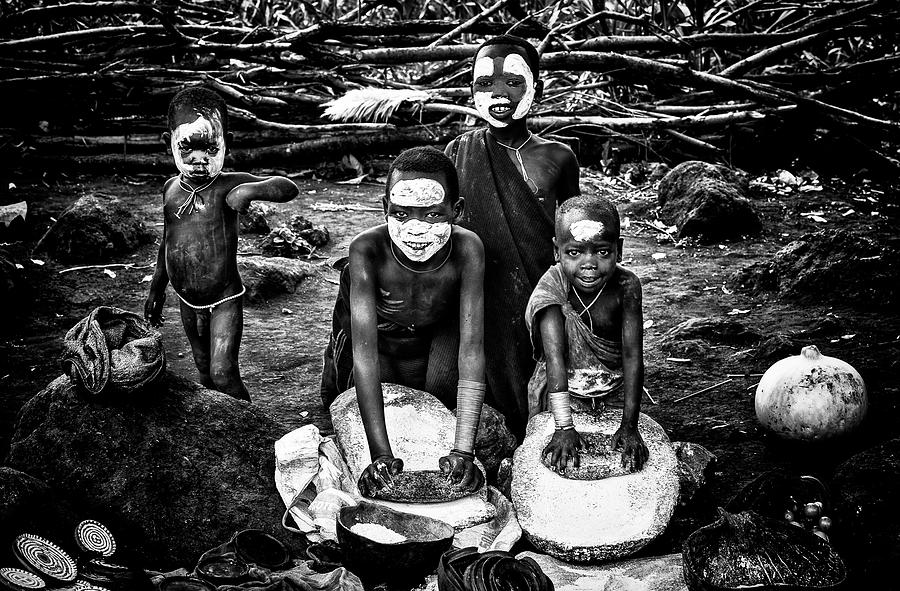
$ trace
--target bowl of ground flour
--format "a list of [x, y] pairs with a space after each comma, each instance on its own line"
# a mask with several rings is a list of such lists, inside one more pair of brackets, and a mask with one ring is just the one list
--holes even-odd
[[441, 555], [451, 547], [455, 531], [450, 525], [437, 519], [400, 512], [375, 503], [363, 502], [358, 505], [342, 508], [337, 517], [337, 536], [344, 555], [344, 561], [350, 570], [368, 583], [419, 579], [435, 570]]

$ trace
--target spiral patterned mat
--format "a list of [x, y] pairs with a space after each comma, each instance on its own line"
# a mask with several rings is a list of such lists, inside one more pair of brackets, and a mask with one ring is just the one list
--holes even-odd
[[102, 524], [94, 520], [83, 520], [76, 528], [75, 535], [76, 541], [80, 549], [86, 553], [99, 554], [105, 557], [111, 556], [116, 550], [116, 542], [111, 532]]
[[7, 587], [14, 589], [44, 589], [46, 585], [43, 579], [32, 573], [21, 569], [4, 567], [0, 569], [0, 583]]
[[69, 554], [59, 547], [45, 539], [32, 534], [21, 534], [15, 539], [14, 548], [18, 559], [27, 567], [56, 581], [67, 582], [74, 581], [78, 575], [75, 561]]

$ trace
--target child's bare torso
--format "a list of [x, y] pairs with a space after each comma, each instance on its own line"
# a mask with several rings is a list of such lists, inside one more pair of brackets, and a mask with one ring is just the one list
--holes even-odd
[[[462, 272], [464, 261], [458, 243], [452, 246], [449, 255], [437, 253], [435, 265], [447, 260], [440, 268], [424, 273], [414, 273], [400, 264], [392, 253], [390, 241], [386, 228], [380, 227], [373, 230], [372, 239], [376, 250], [380, 255], [376, 265], [376, 311], [380, 319], [415, 330], [426, 328], [458, 313]], [[454, 228], [451, 241], [463, 241], [458, 228]]]
[[241, 284], [236, 261], [239, 227], [239, 214], [227, 204], [225, 198], [229, 191], [241, 182], [228, 173], [223, 173], [215, 181], [212, 186], [201, 192], [202, 206], [177, 213], [191, 193], [182, 187], [177, 176], [166, 183], [164, 191], [164, 203], [166, 262], [166, 270], [173, 287], [178, 294], [194, 305], [207, 305], [240, 292]]
[[631, 271], [618, 265], [614, 273], [593, 305], [591, 303], [595, 296], [589, 297], [582, 295], [580, 301], [573, 288], [569, 289], [568, 301], [576, 313], [582, 312], [585, 306], [589, 306], [589, 310], [580, 315], [581, 320], [586, 324], [593, 327], [593, 333], [597, 336], [611, 341], [622, 342], [622, 332], [624, 300], [628, 291], [626, 287], [629, 281], [640, 281]]
[[[570, 149], [558, 142], [541, 138], [535, 135], [521, 154], [530, 178], [534, 184], [529, 184], [536, 197], [549, 216], [553, 219], [557, 204], [577, 193], [577, 179], [571, 180], [566, 177], [570, 172], [569, 160], [574, 157]], [[515, 155], [511, 154], [514, 161], [518, 167]], [[575, 189], [569, 186], [575, 184]]]

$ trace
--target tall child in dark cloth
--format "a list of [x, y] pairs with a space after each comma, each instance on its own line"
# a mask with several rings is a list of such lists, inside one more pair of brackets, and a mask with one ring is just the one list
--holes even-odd
[[242, 295], [245, 291], [237, 267], [239, 214], [247, 211], [252, 200], [286, 202], [298, 195], [298, 187], [285, 177], [261, 177], [239, 172], [221, 172], [230, 138], [226, 106], [222, 98], [214, 92], [200, 87], [191, 87], [178, 92], [169, 104], [168, 129], [163, 138], [169, 145], [180, 174], [165, 183], [163, 191], [164, 230], [156, 267], [145, 306], [145, 318], [157, 327], [161, 323], [166, 287], [169, 281], [180, 300], [181, 317], [203, 385], [245, 400], [251, 399], [238, 371], [238, 355], [243, 325]]
[[373, 463], [360, 476], [359, 487], [364, 496], [379, 490], [402, 470], [402, 460], [393, 456], [386, 430], [381, 382], [390, 382], [430, 392], [458, 414], [454, 449], [438, 463], [459, 489], [480, 487], [482, 474], [474, 464], [474, 443], [484, 395], [483, 294], [484, 255], [481, 240], [472, 232], [454, 225], [463, 208], [455, 167], [444, 154], [433, 148], [414, 148], [401, 153], [390, 166], [383, 205], [387, 223], [361, 233], [350, 242], [349, 264], [343, 268], [333, 318], [333, 332], [325, 353], [321, 394], [327, 408], [341, 392], [354, 385]]
[[567, 198], [579, 193], [579, 170], [576, 156], [566, 145], [534, 135], [527, 128], [527, 115], [533, 103], [541, 97], [542, 83], [539, 79], [539, 57], [535, 48], [525, 40], [514, 36], [499, 36], [485, 41], [475, 55], [472, 72], [472, 90], [476, 108], [488, 126], [457, 137], [444, 151], [454, 162], [459, 173], [461, 194], [466, 198], [466, 211], [460, 223], [480, 236], [485, 247], [485, 346], [488, 351], [486, 373], [489, 401], [505, 415], [509, 427], [519, 437], [523, 436], [527, 415], [526, 385], [534, 367], [528, 332], [522, 318], [528, 298], [540, 277], [552, 263], [553, 216], [556, 206]]
[[535, 356], [540, 359], [528, 386], [530, 416], [549, 409], [554, 415], [556, 430], [544, 453], [555, 468], [564, 469], [569, 461], [578, 468], [580, 440], [573, 426], [571, 409], [602, 412], [607, 405], [623, 407], [621, 425], [613, 437], [612, 446], [622, 451], [622, 466], [632, 471], [641, 469], [649, 454], [637, 429], [644, 375], [642, 297], [640, 279], [621, 264], [623, 240], [620, 236], [620, 219], [614, 205], [602, 197], [577, 196], [563, 203], [557, 211], [554, 250], [557, 263], [543, 275], [529, 301], [526, 312], [526, 322], [533, 336]]

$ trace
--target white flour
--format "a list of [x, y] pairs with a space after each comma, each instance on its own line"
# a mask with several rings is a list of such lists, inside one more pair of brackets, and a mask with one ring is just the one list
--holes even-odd
[[380, 543], [398, 543], [406, 541], [406, 537], [390, 529], [379, 524], [369, 523], [358, 523], [349, 528], [353, 533]]

